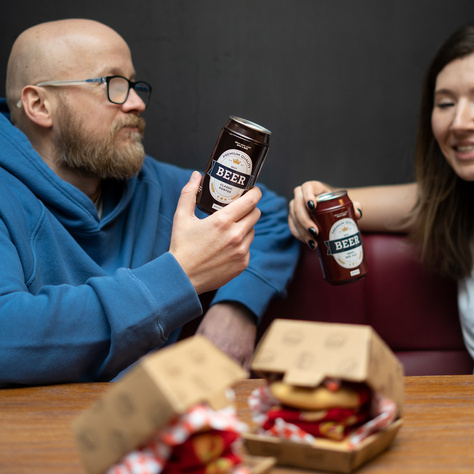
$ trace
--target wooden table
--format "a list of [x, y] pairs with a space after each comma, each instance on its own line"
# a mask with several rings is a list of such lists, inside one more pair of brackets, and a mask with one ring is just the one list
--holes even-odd
[[[404, 424], [390, 449], [358, 471], [364, 473], [402, 474], [407, 473], [474, 473], [474, 376], [454, 376], [405, 377], [406, 397]], [[69, 425], [72, 419], [102, 394], [111, 385], [99, 383], [95, 384], [77, 384], [0, 390], [0, 474], [69, 474], [84, 473], [78, 455]], [[236, 388], [239, 414], [244, 421], [249, 421], [250, 414], [246, 401], [248, 393], [262, 381], [256, 380], [243, 380]], [[271, 472], [277, 474], [304, 472], [285, 468], [276, 468]]]

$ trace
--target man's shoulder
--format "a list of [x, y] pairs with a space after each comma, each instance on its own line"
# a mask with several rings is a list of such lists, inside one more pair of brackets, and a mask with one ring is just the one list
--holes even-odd
[[147, 155], [143, 166], [141, 174], [143, 178], [156, 180], [163, 186], [169, 185], [171, 183], [185, 183], [189, 180], [192, 170], [186, 169], [167, 162], [160, 161], [148, 155]]

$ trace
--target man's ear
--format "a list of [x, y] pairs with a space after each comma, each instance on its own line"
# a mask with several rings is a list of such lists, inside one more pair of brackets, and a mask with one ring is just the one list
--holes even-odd
[[21, 101], [22, 107], [30, 120], [39, 126], [47, 128], [52, 127], [52, 120], [50, 110], [51, 105], [45, 92], [39, 87], [30, 85], [23, 88], [21, 95]]

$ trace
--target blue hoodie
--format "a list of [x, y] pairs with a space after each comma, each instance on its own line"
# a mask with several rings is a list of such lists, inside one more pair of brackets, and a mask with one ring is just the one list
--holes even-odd
[[[92, 201], [77, 188], [59, 178], [33, 149], [25, 135], [0, 113], [0, 387], [12, 384], [40, 384], [110, 380], [142, 356], [173, 339], [181, 326], [203, 313], [200, 300], [189, 280], [169, 250], [173, 217], [182, 187], [188, 182], [191, 172], [147, 157], [140, 174], [125, 183], [106, 183], [102, 192], [104, 207], [101, 220]], [[213, 302], [233, 301], [242, 303], [258, 317], [262, 315], [271, 299], [283, 293], [297, 263], [299, 244], [291, 237], [287, 224], [287, 201], [261, 186], [263, 193], [259, 206], [262, 216], [256, 226], [249, 267], [242, 274], [217, 291]], [[196, 216], [203, 218], [204, 214], [197, 210]]]

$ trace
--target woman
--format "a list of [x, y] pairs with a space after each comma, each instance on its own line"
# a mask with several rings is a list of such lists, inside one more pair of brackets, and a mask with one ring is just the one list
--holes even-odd
[[[445, 41], [432, 61], [423, 84], [416, 151], [417, 182], [411, 184], [350, 189], [349, 194], [356, 206], [363, 209], [364, 217], [359, 213], [361, 230], [372, 231], [408, 231], [413, 241], [421, 246], [423, 263], [438, 270], [443, 274], [458, 279], [458, 301], [465, 342], [474, 359], [474, 274], [473, 270], [474, 190], [474, 25], [467, 25], [457, 31]], [[306, 211], [315, 207], [314, 195], [334, 189], [320, 182], [310, 181], [296, 188], [290, 206], [289, 226], [293, 234], [312, 248], [316, 247], [314, 239], [317, 234], [316, 226]]]

